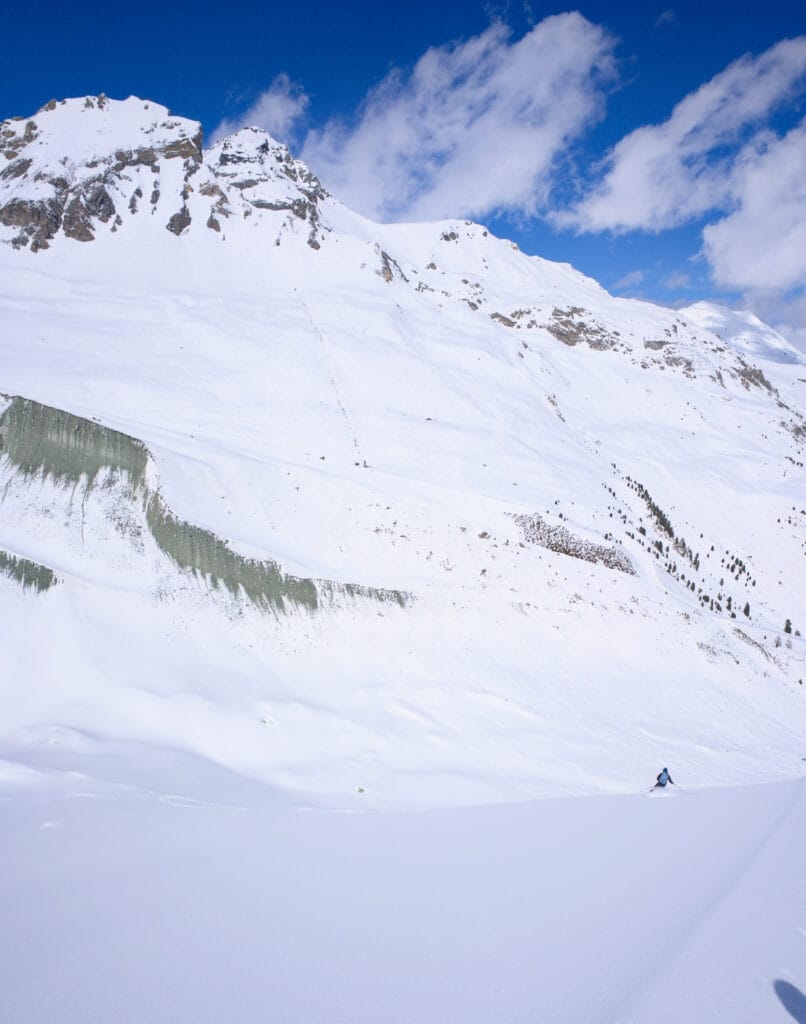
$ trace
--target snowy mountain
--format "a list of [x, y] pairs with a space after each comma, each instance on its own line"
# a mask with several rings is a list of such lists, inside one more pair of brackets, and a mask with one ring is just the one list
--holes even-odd
[[[0, 798], [4, 807], [0, 1005], [8, 1021], [285, 1022], [663, 1024], [710, 1019], [740, 1024], [806, 1019], [802, 977], [806, 623], [803, 563], [806, 534], [804, 357], [753, 315], [702, 303], [677, 311], [613, 297], [571, 267], [528, 256], [473, 222], [377, 225], [347, 210], [285, 146], [250, 128], [204, 152], [200, 126], [150, 102], [97, 97], [51, 102], [31, 117], [0, 124]], [[676, 785], [643, 797], [665, 762]]]
[[806, 549], [804, 358], [755, 316], [700, 303], [682, 311], [616, 298], [569, 266], [528, 256], [473, 222], [377, 225], [346, 209], [288, 149], [257, 129], [243, 129], [205, 153], [200, 126], [149, 102], [98, 97], [51, 102], [34, 115], [0, 124], [0, 295], [3, 329], [0, 368], [0, 613], [4, 625], [0, 755], [10, 762], [195, 795], [258, 784], [340, 807], [420, 807], [571, 794], [636, 791], [665, 761], [683, 766], [692, 786], [791, 778], [801, 773], [806, 721], [803, 560]]

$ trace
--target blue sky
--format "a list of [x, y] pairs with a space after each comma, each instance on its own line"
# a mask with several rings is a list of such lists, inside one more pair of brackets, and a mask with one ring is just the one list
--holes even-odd
[[[160, 101], [178, 114], [202, 120], [207, 135], [255, 121], [292, 145], [339, 197], [377, 219], [471, 216], [517, 242], [525, 251], [571, 262], [615, 291], [675, 303], [720, 296], [734, 304], [749, 303], [803, 344], [806, 339], [806, 222], [806, 138], [806, 4], [782, 2], [584, 3], [577, 9], [528, 1], [356, 3], [241, 3], [236, 6], [174, 3], [161, 7], [19, 4], [5, 18], [6, 39], [0, 76], [0, 118], [30, 114], [50, 98], [105, 92], [114, 98], [134, 94]], [[802, 41], [780, 49], [782, 39]]]

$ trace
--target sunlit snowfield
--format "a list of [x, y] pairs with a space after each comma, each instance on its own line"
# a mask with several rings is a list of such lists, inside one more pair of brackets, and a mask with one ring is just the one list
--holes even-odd
[[804, 1021], [803, 973], [806, 911], [806, 797], [801, 781], [668, 795], [591, 797], [429, 812], [338, 814], [291, 804], [233, 806], [102, 789], [76, 776], [59, 782], [33, 773], [2, 784], [3, 849], [0, 900], [4, 920], [1, 968], [3, 1019], [10, 1022], [274, 1022], [288, 1024], [558, 1022], [665, 1024], [711, 1020], [745, 1024]]
[[[46, 190], [53, 146], [77, 145], [69, 173], [93, 183], [100, 172], [120, 222], [91, 220], [94, 242], [56, 236], [45, 250], [0, 248], [0, 758], [0, 1019], [19, 1024], [54, 1022], [540, 1022], [803, 1021], [806, 915], [803, 871], [806, 589], [800, 585], [806, 526], [804, 358], [756, 317], [703, 304], [679, 311], [615, 298], [569, 267], [526, 256], [474, 223], [378, 225], [350, 213], [266, 135], [246, 130], [203, 156], [191, 139], [198, 126], [136, 99], [50, 107], [39, 113], [30, 166], [1, 186], [34, 203]], [[643, 797], [665, 762], [681, 790]]]

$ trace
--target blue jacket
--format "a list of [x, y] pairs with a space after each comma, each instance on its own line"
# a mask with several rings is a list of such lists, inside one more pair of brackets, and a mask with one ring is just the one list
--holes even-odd
[[656, 785], [664, 788], [668, 781], [674, 784], [669, 773], [667, 768], [664, 768], [661, 773], [657, 776], [657, 780]]

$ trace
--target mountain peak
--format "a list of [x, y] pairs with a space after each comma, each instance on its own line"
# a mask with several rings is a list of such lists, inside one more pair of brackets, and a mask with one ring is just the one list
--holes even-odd
[[202, 154], [202, 130], [199, 122], [173, 116], [166, 107], [132, 96], [125, 100], [110, 100], [104, 94], [49, 102], [30, 118], [15, 118], [0, 124], [0, 241], [35, 252], [47, 248], [58, 235], [80, 242], [92, 241], [101, 234], [113, 234], [145, 210], [156, 216], [150, 222], [180, 236], [194, 224], [224, 237], [223, 223], [233, 225], [258, 214], [252, 223], [280, 217], [279, 230], [300, 220], [307, 222], [307, 244], [317, 250], [321, 233], [319, 203], [329, 197], [316, 176], [283, 145], [258, 128], [243, 128]]
[[[146, 141], [159, 148], [179, 139], [193, 139], [201, 153], [201, 125], [193, 120], [172, 116], [167, 107], [133, 96], [123, 100], [111, 100], [103, 93], [97, 96], [88, 96], [50, 101], [29, 118], [13, 118], [0, 124], [0, 154], [8, 160], [29, 159], [41, 164], [90, 162], [94, 157], [102, 158], [115, 149], [126, 149]], [[22, 176], [18, 169], [11, 177]]]
[[92, 241], [104, 225], [113, 232], [123, 224], [122, 211], [136, 212], [148, 178], [148, 193], [155, 207], [162, 192], [159, 185], [161, 162], [181, 161], [185, 182], [201, 162], [202, 131], [199, 122], [172, 116], [166, 107], [133, 96], [119, 102], [102, 95], [47, 102], [33, 117], [11, 119], [0, 124], [0, 226], [0, 238], [16, 248], [29, 246], [33, 252], [46, 248], [58, 233], [78, 241]]
[[251, 159], [263, 162], [271, 155], [277, 163], [291, 162], [292, 158], [288, 147], [274, 138], [264, 130], [256, 126], [240, 128], [215, 144], [208, 151], [208, 156], [216, 155], [218, 163], [235, 163], [245, 159]]

